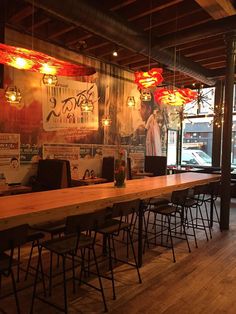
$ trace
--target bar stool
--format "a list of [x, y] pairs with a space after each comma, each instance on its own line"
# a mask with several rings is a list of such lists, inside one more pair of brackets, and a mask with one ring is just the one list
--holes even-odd
[[[218, 223], [218, 224], [220, 228], [220, 219], [219, 214], [217, 210], [216, 203], [216, 201], [220, 194], [220, 188], [221, 182], [219, 181], [215, 181], [217, 182], [213, 182], [209, 183], [208, 187], [208, 191], [206, 197], [205, 204], [206, 202], [206, 211], [207, 209], [207, 204], [210, 204], [210, 223], [211, 229], [213, 226], [213, 222]], [[214, 218], [214, 217], [214, 212], [216, 216], [216, 218]]]
[[[188, 239], [185, 228], [184, 213], [184, 208], [188, 193], [188, 189], [183, 189], [185, 190], [174, 191], [171, 196], [171, 200], [168, 204], [164, 204], [150, 208], [150, 212], [154, 212], [154, 221], [153, 223], [155, 230], [154, 235], [156, 245], [156, 237], [160, 236], [161, 240], [160, 245], [163, 246], [168, 246], [163, 244], [164, 235], [166, 236], [167, 244], [170, 237], [170, 241], [173, 258], [173, 262], [176, 262], [174, 247], [173, 242], [173, 238], [181, 239], [186, 241], [189, 252], [191, 252]], [[149, 225], [150, 221], [150, 216], [149, 214], [147, 225]], [[156, 218], [158, 214], [161, 216], [160, 220]], [[171, 221], [171, 218], [174, 218], [174, 222]], [[160, 231], [155, 229], [160, 227]]]
[[[139, 271], [133, 241], [131, 234], [131, 230], [133, 223], [135, 214], [137, 213], [142, 202], [138, 198], [137, 200], [127, 201], [114, 204], [112, 208], [107, 208], [107, 216], [111, 216], [105, 221], [104, 225], [98, 228], [97, 232], [103, 235], [106, 240], [107, 238], [108, 246], [108, 250], [109, 264], [110, 272], [111, 276], [102, 276], [112, 281], [113, 299], [116, 299], [115, 286], [114, 274], [113, 267], [113, 260], [121, 262], [129, 265], [136, 268], [139, 281], [139, 283], [142, 283], [141, 277]], [[126, 244], [127, 248], [127, 257], [128, 259], [129, 243], [133, 254], [134, 263], [127, 261], [118, 258], [116, 253], [114, 240], [118, 238], [122, 232], [127, 232], [127, 240]], [[126, 217], [131, 216], [130, 220]], [[112, 251], [113, 253], [114, 256], [112, 256]]]
[[[193, 190], [193, 195], [188, 198], [186, 202], [186, 222], [187, 226], [191, 225], [194, 231], [194, 235], [196, 244], [197, 247], [196, 233], [195, 232], [196, 229], [205, 231], [204, 232], [206, 237], [207, 242], [209, 239], [207, 229], [208, 227], [210, 238], [212, 238], [209, 216], [207, 207], [206, 196], [209, 190], [209, 185], [207, 184], [203, 184], [205, 185], [199, 185], [194, 187]], [[192, 209], [196, 210], [195, 211], [195, 217], [192, 213]], [[205, 213], [206, 219], [203, 215], [203, 209], [205, 209]], [[188, 210], [190, 213], [190, 220], [188, 217]], [[207, 226], [206, 227], [205, 221], [207, 222]]]
[[16, 287], [16, 283], [13, 271], [13, 266], [17, 266], [20, 262], [18, 260], [13, 258], [14, 254], [14, 249], [19, 247], [27, 242], [28, 232], [28, 224], [24, 224], [15, 227], [0, 231], [0, 275], [6, 277], [11, 276], [12, 285], [16, 304], [17, 313], [20, 314], [20, 307]]
[[[36, 273], [30, 314], [33, 312], [35, 297], [48, 304], [65, 313], [68, 313], [67, 291], [66, 282], [66, 260], [70, 258], [72, 262], [73, 282], [73, 290], [75, 293], [75, 279], [101, 292], [103, 302], [105, 311], [107, 311], [107, 308], [104, 293], [101, 278], [99, 270], [94, 245], [95, 247], [96, 231], [97, 227], [104, 218], [104, 212], [70, 216], [66, 218], [66, 225], [65, 234], [61, 238], [57, 238], [43, 242], [40, 246]], [[55, 304], [43, 298], [36, 294], [37, 283], [39, 271], [39, 266], [41, 262], [42, 254], [42, 248], [56, 254], [62, 258], [63, 276], [64, 303], [64, 307], [62, 308]], [[85, 262], [84, 258], [85, 254], [85, 250], [91, 250], [93, 254], [96, 272], [91, 273], [97, 275], [99, 283], [99, 288], [87, 282], [82, 280], [82, 273], [85, 272]], [[75, 259], [79, 257], [80, 252], [80, 264], [81, 266], [80, 277], [75, 277]], [[50, 277], [50, 283], [49, 288], [51, 291], [52, 285], [52, 277]], [[93, 235], [88, 233], [84, 234], [84, 232], [93, 231]]]
[[[34, 233], [35, 231], [42, 232], [49, 235], [51, 240], [52, 240], [56, 237], [60, 237], [59, 238], [64, 234], [66, 227], [66, 219], [62, 219], [62, 220], [53, 221], [44, 223], [36, 224], [31, 226], [32, 232], [34, 229]], [[52, 276], [51, 274], [53, 261], [53, 252], [50, 252], [50, 265], [49, 272], [50, 270], [49, 278], [53, 277]], [[33, 250], [33, 244], [32, 246], [28, 263], [27, 270], [30, 268]], [[59, 256], [57, 256], [57, 266], [59, 266]], [[28, 275], [28, 271], [26, 273], [25, 280], [26, 280]]]
[[[169, 204], [170, 200], [168, 198], [160, 197], [153, 197], [143, 202], [144, 213], [147, 212], [148, 212], [147, 219], [147, 223], [144, 214], [144, 226], [145, 226], [144, 230], [145, 234], [144, 237], [145, 239], [143, 249], [143, 253], [145, 253], [146, 243], [147, 245], [148, 249], [149, 248], [148, 235], [148, 226], [150, 219], [150, 214], [153, 213], [154, 213], [154, 221], [158, 220], [157, 219], [157, 214], [155, 211], [155, 209], [159, 207], [161, 205], [165, 205]], [[156, 231], [155, 224], [153, 224], [154, 232], [155, 233]], [[153, 237], [156, 239], [156, 236]]]

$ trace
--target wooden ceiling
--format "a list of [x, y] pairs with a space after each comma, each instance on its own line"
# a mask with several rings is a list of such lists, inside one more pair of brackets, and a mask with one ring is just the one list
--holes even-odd
[[[114, 33], [113, 39], [108, 39], [105, 31], [98, 35], [98, 31], [93, 31], [86, 25], [86, 21], [80, 25], [79, 17], [76, 23], [64, 18], [63, 14], [58, 14], [37, 5], [37, 0], [4, 0], [6, 8], [5, 13], [5, 26], [36, 37], [77, 52], [89, 55], [133, 71], [142, 70], [147, 70], [151, 67], [163, 67], [165, 82], [170, 84], [174, 82], [181, 86], [189, 86], [193, 83], [199, 83], [195, 77], [169, 68], [167, 64], [160, 64], [157, 57], [150, 56], [153, 49], [157, 47], [161, 50], [169, 49], [172, 53], [174, 66], [176, 65], [180, 56], [184, 56], [191, 61], [208, 70], [214, 80], [224, 76], [226, 63], [226, 51], [225, 34], [236, 29], [236, 8], [235, 1], [225, 0], [105, 0], [95, 1], [87, 0], [87, 4], [100, 10], [105, 14], [144, 35], [148, 40], [149, 56], [141, 51], [135, 51], [133, 46], [128, 47], [120, 44]], [[67, 1], [58, 1], [54, 2], [61, 2], [61, 8], [66, 10]], [[119, 53], [115, 58], [112, 53], [115, 49]]]

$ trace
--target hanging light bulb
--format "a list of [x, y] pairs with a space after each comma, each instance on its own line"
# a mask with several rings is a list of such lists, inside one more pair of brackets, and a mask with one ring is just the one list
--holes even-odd
[[141, 100], [144, 101], [150, 101], [152, 98], [151, 91], [147, 89], [143, 89], [145, 90], [141, 90]]
[[20, 90], [15, 86], [8, 86], [5, 92], [5, 97], [7, 101], [8, 102], [14, 104], [18, 104], [20, 103], [22, 98]]
[[84, 99], [81, 103], [81, 112], [85, 112], [89, 113], [87, 112], [92, 112], [94, 110], [94, 106], [92, 101], [88, 99]]
[[34, 62], [31, 60], [25, 58], [19, 57], [12, 57], [10, 61], [8, 62], [8, 66], [9, 65], [15, 68], [20, 69], [28, 70], [32, 68], [34, 66]]
[[106, 115], [108, 116], [104, 116], [102, 119], [102, 125], [103, 127], [107, 127], [111, 126], [112, 121], [110, 117], [111, 116]]
[[43, 63], [39, 70], [39, 72], [43, 74], [56, 75], [57, 71], [57, 68], [49, 63]]
[[134, 96], [128, 96], [127, 101], [128, 108], [129, 107], [131, 108], [135, 107], [135, 100]]
[[114, 50], [112, 54], [115, 58], [116, 56], [117, 58], [118, 54], [117, 50]]
[[57, 76], [55, 75], [48, 74], [44, 74], [43, 77], [43, 84], [47, 86], [56, 86], [58, 81]]

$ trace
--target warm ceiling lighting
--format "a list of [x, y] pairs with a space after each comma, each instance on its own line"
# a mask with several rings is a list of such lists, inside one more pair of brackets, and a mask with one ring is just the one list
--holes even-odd
[[22, 69], [29, 70], [35, 72], [39, 72], [45, 74], [49, 74], [63, 76], [80, 76], [91, 75], [96, 73], [95, 68], [82, 65], [69, 63], [50, 56], [43, 53], [32, 50], [27, 49], [3, 44], [0, 43], [0, 63], [8, 65], [14, 67], [18, 69]]
[[108, 116], [104, 116], [102, 119], [102, 124], [104, 127], [108, 127], [111, 126], [112, 121], [110, 117]]
[[43, 77], [43, 84], [47, 86], [56, 86], [58, 81], [57, 76], [55, 75], [48, 74], [44, 74]]
[[11, 86], [7, 87], [7, 88], [5, 92], [5, 95], [6, 101], [13, 104], [17, 104], [20, 103], [22, 98], [20, 90], [15, 86]]
[[7, 64], [15, 68], [20, 69], [28, 70], [32, 68], [34, 64], [31, 60], [27, 60], [27, 59], [19, 57], [15, 58], [11, 58], [13, 59]]
[[154, 68], [146, 72], [141, 72], [143, 71], [136, 72], [134, 73], [135, 77], [135, 82], [138, 86], [139, 89], [154, 87], [158, 85], [163, 82], [162, 72], [163, 72], [162, 68]]
[[173, 88], [163, 88], [155, 91], [154, 96], [157, 103], [164, 105], [178, 106], [182, 106], [196, 99], [197, 97], [197, 92], [194, 91], [188, 88], [177, 89]]
[[143, 90], [141, 90], [141, 97], [140, 97], [142, 101], [145, 101], [143, 102], [147, 101], [151, 101], [152, 98], [151, 91], [147, 89]]
[[112, 54], [115, 58], [116, 57], [118, 56], [118, 53], [115, 49]]
[[52, 75], [56, 75], [57, 73], [57, 69], [56, 67], [51, 65], [47, 63], [46, 63], [42, 64], [42, 65], [39, 70], [40, 73], [45, 74]]
[[127, 106], [131, 108], [135, 107], [135, 100], [134, 96], [128, 96], [127, 101]]
[[90, 100], [84, 99], [86, 100], [82, 101], [81, 106], [81, 112], [88, 112], [86, 113], [91, 112], [94, 110], [94, 106], [92, 101]]

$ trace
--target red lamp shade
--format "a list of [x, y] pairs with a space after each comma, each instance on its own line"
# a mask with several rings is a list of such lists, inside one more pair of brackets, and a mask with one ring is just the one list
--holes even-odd
[[60, 60], [40, 52], [23, 48], [16, 47], [3, 44], [0, 44], [0, 63], [4, 64], [20, 69], [29, 70], [35, 72], [39, 72], [43, 74], [57, 75], [62, 76], [78, 76], [91, 75], [96, 72], [94, 68], [83, 65], [79, 65]]
[[163, 88], [155, 91], [154, 96], [155, 100], [159, 103], [164, 105], [181, 106], [182, 106], [192, 101], [197, 98], [197, 92], [187, 88], [177, 89], [171, 89]]
[[141, 71], [133, 73], [135, 74], [135, 82], [138, 86], [140, 89], [153, 87], [158, 85], [163, 82], [162, 72], [163, 72], [162, 68], [153, 68], [147, 72], [143, 72]]

